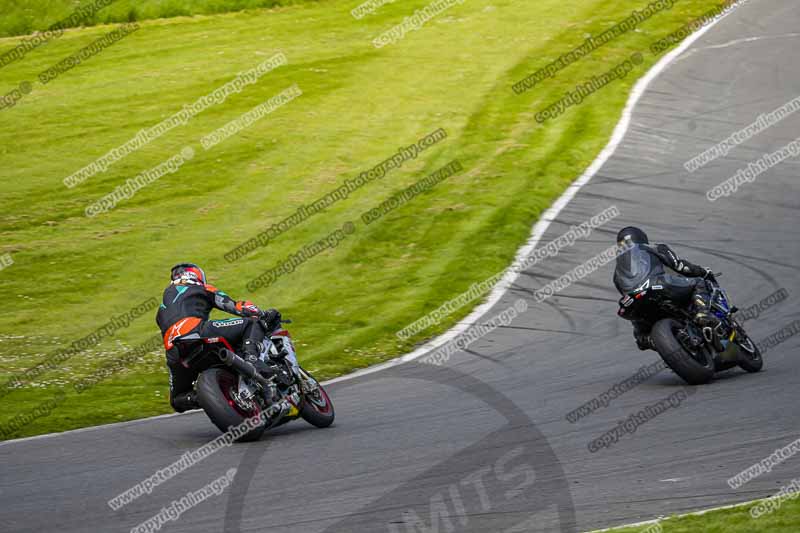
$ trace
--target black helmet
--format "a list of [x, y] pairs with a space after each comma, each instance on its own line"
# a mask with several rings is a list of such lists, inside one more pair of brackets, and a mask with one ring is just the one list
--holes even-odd
[[180, 279], [185, 278], [191, 281], [195, 281], [206, 285], [206, 277], [202, 268], [193, 263], [181, 263], [171, 268], [171, 279], [173, 282]]
[[617, 235], [617, 242], [619, 243], [629, 238], [633, 243], [642, 244], [648, 244], [649, 242], [648, 238], [644, 231], [636, 227], [629, 226], [620, 230]]

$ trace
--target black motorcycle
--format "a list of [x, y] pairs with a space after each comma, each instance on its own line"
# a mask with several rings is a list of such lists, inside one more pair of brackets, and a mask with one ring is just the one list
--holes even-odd
[[689, 310], [667, 299], [662, 286], [648, 279], [641, 285], [620, 298], [618, 315], [628, 320], [644, 320], [654, 324], [651, 334], [656, 349], [664, 361], [674, 372], [691, 385], [703, 384], [711, 381], [715, 373], [738, 366], [750, 373], [762, 370], [763, 360], [759, 349], [735, 317], [738, 308], [729, 305], [729, 299], [716, 280], [717, 273], [705, 281], [710, 291], [710, 310], [721, 322], [716, 328], [700, 327], [695, 323]]
[[180, 337], [175, 341], [188, 356], [182, 361], [185, 365], [203, 369], [195, 384], [198, 402], [209, 418], [221, 431], [226, 432], [232, 428], [253, 427], [234, 440], [238, 442], [258, 440], [266, 430], [298, 418], [302, 418], [316, 427], [323, 428], [331, 425], [335, 417], [333, 405], [323, 386], [298, 364], [290, 334], [284, 329], [278, 329], [265, 339], [260, 356], [269, 372], [258, 372], [255, 366], [238, 355], [223, 337], [203, 338], [196, 334]]

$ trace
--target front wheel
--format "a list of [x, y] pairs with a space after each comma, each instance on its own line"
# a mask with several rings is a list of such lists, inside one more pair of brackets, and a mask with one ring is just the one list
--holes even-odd
[[758, 347], [743, 330], [739, 329], [737, 332], [737, 337], [734, 341], [737, 345], [739, 349], [739, 355], [737, 362], [740, 367], [746, 371], [752, 373], [759, 372], [763, 366], [763, 360], [760, 351]]
[[[196, 388], [198, 402], [212, 422], [222, 431], [227, 432], [231, 426], [238, 426], [248, 419], [261, 414], [261, 409], [256, 401], [252, 401], [248, 408], [243, 407], [237, 400], [238, 376], [226, 369], [214, 367], [203, 371], [197, 379]], [[265, 428], [263, 422], [260, 427], [252, 430], [236, 440], [238, 442], [245, 442], [258, 440], [264, 432]]]
[[714, 365], [713, 354], [705, 344], [695, 349], [684, 345], [678, 340], [677, 333], [686, 326], [673, 319], [664, 319], [657, 322], [653, 327], [651, 335], [658, 351], [663, 360], [674, 372], [691, 385], [705, 384], [711, 381], [714, 375]]
[[302, 383], [303, 395], [302, 405], [300, 409], [300, 415], [304, 420], [318, 428], [324, 428], [330, 426], [334, 421], [335, 415], [333, 405], [328, 395], [320, 383], [315, 380], [311, 374], [301, 368], [300, 371]]

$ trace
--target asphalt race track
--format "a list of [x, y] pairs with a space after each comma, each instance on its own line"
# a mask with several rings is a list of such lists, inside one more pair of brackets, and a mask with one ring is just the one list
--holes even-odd
[[[738, 306], [743, 308], [784, 287], [790, 297], [745, 324], [758, 341], [800, 317], [798, 269], [800, 262], [800, 164], [790, 158], [728, 196], [709, 203], [705, 193], [760, 156], [790, 143], [799, 133], [800, 115], [789, 117], [691, 175], [682, 167], [685, 161], [800, 94], [799, 13], [796, 0], [751, 0], [711, 29], [658, 76], [637, 105], [629, 131], [613, 156], [550, 225], [543, 243], [614, 204], [622, 215], [584, 240], [526, 271], [486, 318], [525, 298], [529, 310], [438, 366], [415, 362], [329, 386], [338, 413], [335, 427], [320, 431], [300, 421], [277, 429], [260, 442], [225, 448], [116, 512], [106, 501], [219, 435], [202, 412], [0, 444], [0, 527], [3, 531], [122, 532], [139, 525], [173, 501], [238, 467], [232, 486], [162, 528], [170, 532], [215, 532], [484, 531], [489, 532], [582, 531], [769, 496], [800, 473], [800, 459], [794, 458], [734, 491], [725, 480], [797, 438], [800, 416], [795, 404], [800, 383], [796, 336], [767, 351], [763, 373], [726, 372], [710, 385], [690, 389], [666, 370], [573, 424], [565, 415], [658, 359], [657, 354], [636, 350], [629, 325], [615, 316], [617, 295], [610, 281], [612, 265], [608, 265], [542, 303], [533, 303], [533, 292], [610, 246], [619, 227], [633, 222], [645, 226], [654, 241], [668, 242], [687, 258], [725, 273], [720, 280]], [[690, 392], [681, 403], [592, 454], [587, 444], [635, 412], [681, 391]]]

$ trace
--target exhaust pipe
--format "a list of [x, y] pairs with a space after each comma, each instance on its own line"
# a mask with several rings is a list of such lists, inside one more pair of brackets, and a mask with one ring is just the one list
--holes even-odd
[[257, 381], [266, 387], [270, 382], [259, 373], [253, 365], [228, 349], [222, 349], [220, 352], [220, 358], [224, 364], [232, 368], [246, 377]]

